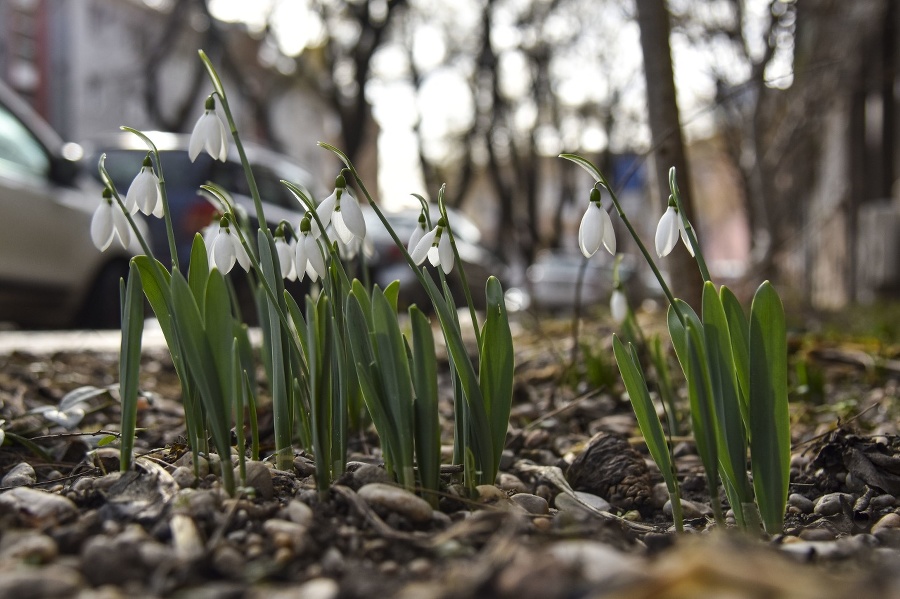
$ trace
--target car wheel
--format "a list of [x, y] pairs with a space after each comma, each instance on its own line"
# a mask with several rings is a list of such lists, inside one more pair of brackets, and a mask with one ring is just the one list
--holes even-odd
[[76, 324], [83, 328], [112, 329], [119, 328], [121, 324], [120, 313], [120, 294], [119, 281], [123, 278], [127, 279], [129, 270], [127, 262], [119, 261], [107, 264], [103, 267], [94, 282], [81, 310]]

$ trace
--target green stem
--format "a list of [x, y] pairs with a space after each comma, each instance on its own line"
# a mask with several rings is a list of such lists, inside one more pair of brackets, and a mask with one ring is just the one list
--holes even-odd
[[481, 339], [481, 334], [471, 293], [463, 265], [458, 252], [453, 232], [443, 199], [446, 185], [445, 184], [440, 187], [438, 206], [442, 217], [447, 224], [447, 230], [455, 261], [459, 270], [460, 277], [469, 311], [476, 339], [479, 354], [482, 346]]
[[704, 282], [711, 281], [711, 277], [708, 268], [691, 224], [688, 219], [682, 204], [680, 192], [676, 179], [676, 171], [673, 166], [669, 172], [669, 178], [670, 188], [680, 217], [692, 249], [702, 277]]

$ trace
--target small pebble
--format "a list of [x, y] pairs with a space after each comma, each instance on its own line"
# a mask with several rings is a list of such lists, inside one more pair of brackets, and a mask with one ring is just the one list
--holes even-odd
[[873, 509], [884, 509], [892, 507], [896, 505], [896, 498], [892, 495], [888, 494], [884, 494], [872, 498], [870, 505]]
[[52, 564], [39, 569], [26, 568], [6, 570], [0, 578], [0, 597], [74, 597], [85, 584], [78, 572], [68, 567]]
[[46, 535], [28, 530], [11, 530], [5, 531], [0, 541], [0, 558], [19, 560], [34, 564], [44, 564], [53, 561], [58, 553], [58, 547], [56, 541]]
[[19, 513], [32, 525], [39, 527], [53, 523], [70, 519], [77, 514], [78, 509], [74, 502], [65, 497], [40, 490], [27, 487], [17, 487], [0, 494], [0, 508]]
[[357, 490], [362, 487], [368, 484], [375, 483], [391, 484], [392, 480], [390, 474], [383, 468], [372, 464], [360, 463], [352, 472], [352, 488]]
[[478, 485], [476, 489], [479, 495], [479, 499], [483, 502], [493, 502], [502, 501], [508, 499], [508, 494], [503, 490], [494, 485]]
[[[681, 502], [683, 518], [691, 519], [707, 517], [713, 515], [713, 512], [710, 506], [700, 503], [682, 499]], [[671, 500], [664, 505], [663, 510], [666, 515], [671, 517], [673, 513]]]
[[872, 527], [871, 532], [874, 534], [883, 529], [900, 529], [900, 514], [892, 512], [881, 517]]
[[180, 488], [188, 488], [193, 487], [196, 483], [197, 479], [195, 476], [192, 468], [184, 466], [179, 466], [173, 471], [172, 476]]
[[[267, 467], [265, 463], [257, 461], [249, 461], [245, 463], [246, 475], [246, 486], [251, 487], [255, 490], [258, 496], [264, 499], [272, 499], [274, 495], [274, 487], [271, 470]], [[238, 480], [240, 475], [240, 467], [234, 469], [235, 478]]]
[[307, 527], [291, 521], [273, 518], [265, 521], [262, 528], [271, 536], [275, 545], [280, 546], [291, 546], [295, 552], [301, 552], [305, 546], [308, 538]]
[[34, 468], [26, 462], [21, 462], [12, 468], [0, 481], [0, 487], [17, 487], [34, 484], [37, 480]]
[[823, 527], [817, 528], [807, 528], [800, 531], [799, 538], [800, 538], [806, 541], [830, 541], [835, 539], [835, 533], [827, 528]]
[[655, 485], [652, 490], [650, 501], [651, 506], [656, 509], [662, 509], [666, 502], [670, 500], [670, 497], [666, 483], [662, 482]]
[[308, 527], [312, 522], [314, 515], [313, 510], [306, 504], [297, 500], [291, 500], [287, 507], [287, 516], [289, 520], [297, 524]]
[[213, 553], [212, 560], [212, 564], [216, 571], [220, 574], [230, 578], [237, 579], [242, 577], [244, 568], [246, 561], [241, 552], [228, 544], [221, 544]]
[[853, 499], [852, 495], [845, 493], [830, 493], [820, 497], [816, 502], [813, 512], [825, 517], [836, 515], [843, 511], [843, 503], [852, 503]]
[[505, 491], [514, 491], [517, 493], [525, 493], [529, 492], [529, 488], [516, 476], [508, 473], [500, 473], [498, 477], [498, 486]]
[[596, 585], [621, 577], [627, 577], [639, 574], [642, 569], [641, 560], [633, 555], [617, 550], [608, 544], [595, 541], [579, 540], [569, 540], [556, 543], [549, 548], [548, 553], [567, 569], [579, 572], [589, 582]]
[[434, 510], [427, 501], [402, 488], [382, 483], [370, 483], [360, 488], [358, 492], [359, 496], [371, 505], [377, 505], [406, 517], [413, 522], [426, 522], [430, 520]]
[[174, 514], [170, 519], [169, 524], [175, 553], [179, 560], [186, 561], [192, 561], [201, 558], [205, 552], [205, 546], [196, 525], [191, 517], [183, 514]]
[[511, 500], [526, 510], [529, 514], [541, 515], [549, 513], [549, 506], [547, 501], [541, 497], [526, 493], [519, 493], [512, 496]]
[[[583, 492], [576, 492], [575, 494], [582, 502], [599, 511], [609, 512], [613, 507], [605, 499], [589, 493]], [[577, 510], [582, 512], [587, 511], [579, 501], [566, 493], [560, 493], [555, 498], [554, 503], [557, 508], [562, 511], [568, 511]]]
[[339, 586], [337, 582], [330, 578], [314, 578], [299, 586], [292, 592], [292, 596], [299, 597], [306, 599], [333, 599], [338, 596], [339, 590]]
[[797, 493], [789, 494], [788, 501], [788, 505], [797, 508], [801, 514], [809, 514], [813, 512], [815, 505], [813, 501]]

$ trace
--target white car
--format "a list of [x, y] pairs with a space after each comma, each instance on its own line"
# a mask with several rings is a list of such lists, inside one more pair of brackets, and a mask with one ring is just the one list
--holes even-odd
[[127, 250], [115, 242], [106, 252], [100, 253], [90, 239], [90, 225], [93, 212], [100, 202], [101, 187], [82, 174], [80, 146], [67, 144], [15, 94], [0, 83], [0, 322], [36, 328], [82, 327], [99, 328], [117, 327], [119, 322], [119, 278], [127, 275], [129, 259], [141, 251], [135, 239]]

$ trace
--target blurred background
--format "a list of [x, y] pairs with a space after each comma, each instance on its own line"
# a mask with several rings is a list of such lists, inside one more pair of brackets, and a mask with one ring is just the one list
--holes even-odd
[[[0, 79], [8, 90], [0, 101], [38, 139], [50, 159], [28, 164], [0, 147], [0, 202], [12, 204], [26, 178], [39, 187], [76, 189], [93, 211], [99, 200], [99, 184], [78, 182], [54, 165], [76, 163], [90, 176], [100, 153], [128, 149], [114, 135], [120, 125], [169, 133], [190, 132], [211, 89], [196, 52], [202, 47], [220, 69], [243, 137], [258, 144], [261, 169], [280, 160], [283, 168], [272, 176], [299, 179], [321, 200], [329, 192], [340, 165], [314, 142], [324, 140], [345, 150], [387, 209], [408, 215], [415, 193], [434, 199], [442, 182], [447, 184], [447, 202], [474, 224], [472, 261], [499, 274], [530, 305], [550, 309], [570, 309], [582, 260], [576, 233], [593, 182], [587, 174], [556, 155], [569, 151], [587, 156], [607, 174], [649, 248], [664, 205], [665, 172], [674, 164], [714, 279], [752, 289], [764, 278], [774, 279], [794, 306], [820, 311], [898, 298], [900, 291], [900, 202], [897, 112], [900, 10], [894, 0], [633, 0], [255, 0], [1, 0], [0, 5]], [[101, 256], [80, 259], [82, 287], [39, 280], [40, 262], [58, 259], [34, 250], [14, 260], [14, 250], [0, 241], [0, 318], [28, 326], [58, 326], [44, 315], [21, 318], [36, 306], [12, 292], [34, 287], [67, 298], [58, 325], [103, 326], [85, 310], [104, 272]], [[601, 251], [590, 260], [585, 299], [596, 304], [609, 298], [612, 258]], [[664, 263], [684, 297], [699, 291], [687, 254], [681, 246]], [[43, 221], [17, 221], [27, 204], [12, 212], [0, 205], [0, 236], [38, 237]], [[640, 270], [626, 260], [636, 298], [654, 295]], [[195, 231], [203, 217], [186, 209], [185, 228]], [[105, 284], [118, 277], [129, 253], [125, 250]], [[634, 252], [622, 228], [617, 234], [624, 253]], [[0, 113], [0, 136], [14, 129]], [[37, 118], [47, 121], [59, 139], [42, 130]], [[59, 245], [53, 251], [72, 254], [71, 246]]]

